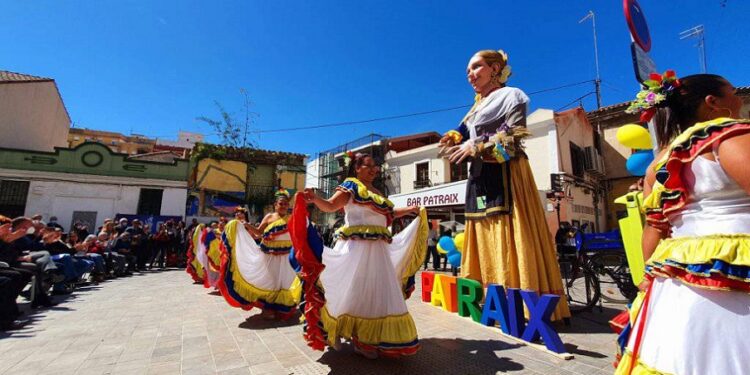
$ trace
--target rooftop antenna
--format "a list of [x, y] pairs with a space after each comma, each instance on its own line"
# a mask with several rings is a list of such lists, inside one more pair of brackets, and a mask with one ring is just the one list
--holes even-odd
[[696, 46], [699, 48], [699, 60], [702, 68], [702, 72], [705, 73], [707, 72], [707, 61], [705, 51], [705, 30], [703, 25], [698, 25], [690, 29], [683, 31], [679, 34], [680, 36], [680, 41], [689, 38], [697, 38], [698, 42]]
[[595, 86], [596, 95], [597, 103], [597, 109], [601, 108], [601, 84], [599, 64], [598, 51], [598, 47], [596, 29], [596, 25], [595, 14], [591, 9], [584, 18], [579, 21], [579, 24], [591, 18], [592, 22], [594, 45], [595, 64], [596, 72], [596, 78], [594, 82]]

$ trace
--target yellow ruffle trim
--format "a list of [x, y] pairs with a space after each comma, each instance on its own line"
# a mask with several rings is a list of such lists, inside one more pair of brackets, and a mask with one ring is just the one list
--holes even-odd
[[693, 237], [681, 237], [662, 240], [646, 264], [661, 263], [668, 259], [683, 264], [701, 264], [710, 263], [716, 260], [722, 261], [729, 264], [741, 266], [750, 266], [750, 235], [738, 234], [731, 235], [716, 235]]
[[293, 246], [291, 240], [263, 240], [262, 243], [266, 247], [275, 249], [282, 248], [290, 248]]
[[217, 236], [215, 240], [211, 241], [207, 254], [211, 261], [216, 265], [221, 265], [221, 252], [220, 248], [221, 242], [221, 234], [217, 232]]
[[412, 342], [417, 339], [417, 332], [415, 324], [412, 318], [408, 312], [400, 315], [394, 315], [378, 318], [360, 318], [345, 314], [335, 318], [330, 316], [326, 306], [321, 309], [321, 321], [328, 336], [329, 345], [333, 346], [335, 340], [339, 337], [350, 339], [355, 336], [359, 342], [370, 345], [378, 345], [382, 343], [397, 344], [407, 344]]
[[635, 366], [633, 368], [630, 372], [630, 365], [631, 357], [632, 353], [627, 352], [621, 359], [617, 368], [615, 371], [615, 375], [670, 375], [672, 374], [659, 371], [643, 363], [639, 360], [636, 360]]
[[205, 275], [204, 270], [201, 264], [197, 259], [193, 259], [192, 263], [191, 264], [193, 268], [196, 272], [197, 277], [202, 279]]
[[267, 227], [265, 228], [263, 233], [265, 234], [276, 228], [286, 226], [288, 222], [287, 218], [281, 218], [276, 220], [267, 225]]
[[242, 298], [251, 303], [260, 300], [269, 303], [292, 307], [296, 307], [299, 303], [302, 290], [301, 283], [298, 277], [296, 277], [289, 289], [284, 289], [272, 291], [258, 288], [244, 280], [235, 266], [236, 261], [233, 261], [232, 266], [233, 270], [232, 274], [232, 278], [234, 282], [233, 290], [241, 296]]
[[356, 178], [351, 177], [344, 180], [344, 183], [348, 181], [355, 183], [357, 187], [357, 193], [360, 198], [365, 199], [369, 199], [379, 205], [386, 205], [392, 208], [393, 204], [391, 201], [384, 197], [368, 190], [366, 186]]
[[[666, 164], [670, 157], [674, 148], [680, 146], [686, 142], [697, 132], [702, 131], [709, 126], [713, 126], [728, 122], [738, 121], [731, 118], [721, 117], [705, 122], [697, 123], [680, 134], [671, 142], [669, 147], [660, 160], [653, 167], [656, 172]], [[655, 210], [661, 208], [661, 196], [664, 194], [669, 192], [663, 184], [657, 181], [656, 181], [652, 188], [651, 194], [644, 199], [642, 209], [644, 213], [648, 210]]]
[[360, 235], [383, 236], [391, 239], [392, 235], [388, 228], [384, 226], [372, 225], [355, 225], [353, 226], [344, 226], [338, 229], [335, 233], [336, 236], [350, 237], [356, 235]]
[[407, 282], [408, 278], [414, 275], [422, 266], [426, 257], [427, 247], [427, 240], [429, 229], [428, 227], [427, 212], [425, 208], [421, 208], [419, 215], [420, 221], [414, 241], [407, 256], [409, 257], [401, 276], [402, 280], [402, 288]]

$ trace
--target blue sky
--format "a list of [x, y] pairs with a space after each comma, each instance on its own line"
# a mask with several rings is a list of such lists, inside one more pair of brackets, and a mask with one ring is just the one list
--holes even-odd
[[[194, 119], [199, 116], [218, 117], [214, 99], [233, 111], [241, 109], [240, 87], [247, 90], [259, 115], [254, 130], [263, 130], [359, 120], [472, 104], [473, 94], [465, 78], [466, 63], [475, 50], [504, 48], [509, 54], [514, 73], [509, 83], [530, 92], [595, 78], [591, 22], [577, 23], [590, 10], [596, 12], [604, 106], [627, 100], [637, 91], [630, 58], [629, 39], [620, 0], [536, 1], [251, 1], [4, 1], [0, 35], [5, 36], [0, 51], [0, 69], [55, 78], [75, 126], [175, 139], [178, 129], [210, 133], [210, 128]], [[641, 0], [653, 38], [652, 56], [660, 69], [674, 68], [680, 76], [700, 72], [696, 42], [679, 40], [678, 33], [698, 24], [705, 24], [709, 71], [727, 76], [737, 86], [750, 85], [750, 74], [746, 67], [750, 52], [749, 1], [736, 0], [696, 0], [674, 1]], [[372, 132], [393, 136], [433, 130], [443, 132], [457, 124], [464, 112], [457, 110], [418, 117], [337, 128], [254, 135], [261, 148], [313, 154]], [[540, 107], [557, 109], [594, 89], [590, 84], [530, 96], [532, 110]], [[587, 111], [596, 108], [592, 95], [583, 101]]]

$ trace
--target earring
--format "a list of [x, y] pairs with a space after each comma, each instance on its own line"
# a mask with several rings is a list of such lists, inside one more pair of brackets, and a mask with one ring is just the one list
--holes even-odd
[[[713, 118], [726, 117], [730, 118], [732, 117], [731, 110], [727, 108], [720, 108], [718, 109], [722, 111], [719, 114], [719, 116]], [[722, 116], [724, 110], [726, 110], [728, 112], [727, 116]], [[712, 113], [718, 110], [715, 108], [710, 112]]]

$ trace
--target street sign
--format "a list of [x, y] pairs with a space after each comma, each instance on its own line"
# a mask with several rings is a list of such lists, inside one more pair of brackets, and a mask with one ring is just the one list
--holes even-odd
[[641, 48], [644, 52], [649, 52], [651, 48], [651, 39], [649, 29], [642, 9], [637, 0], [623, 0], [623, 5], [625, 16], [632, 38]]
[[648, 53], [641, 48], [637, 43], [633, 42], [631, 44], [631, 51], [634, 69], [637, 80], [641, 83], [649, 79], [650, 74], [657, 71], [655, 62], [651, 58]]

